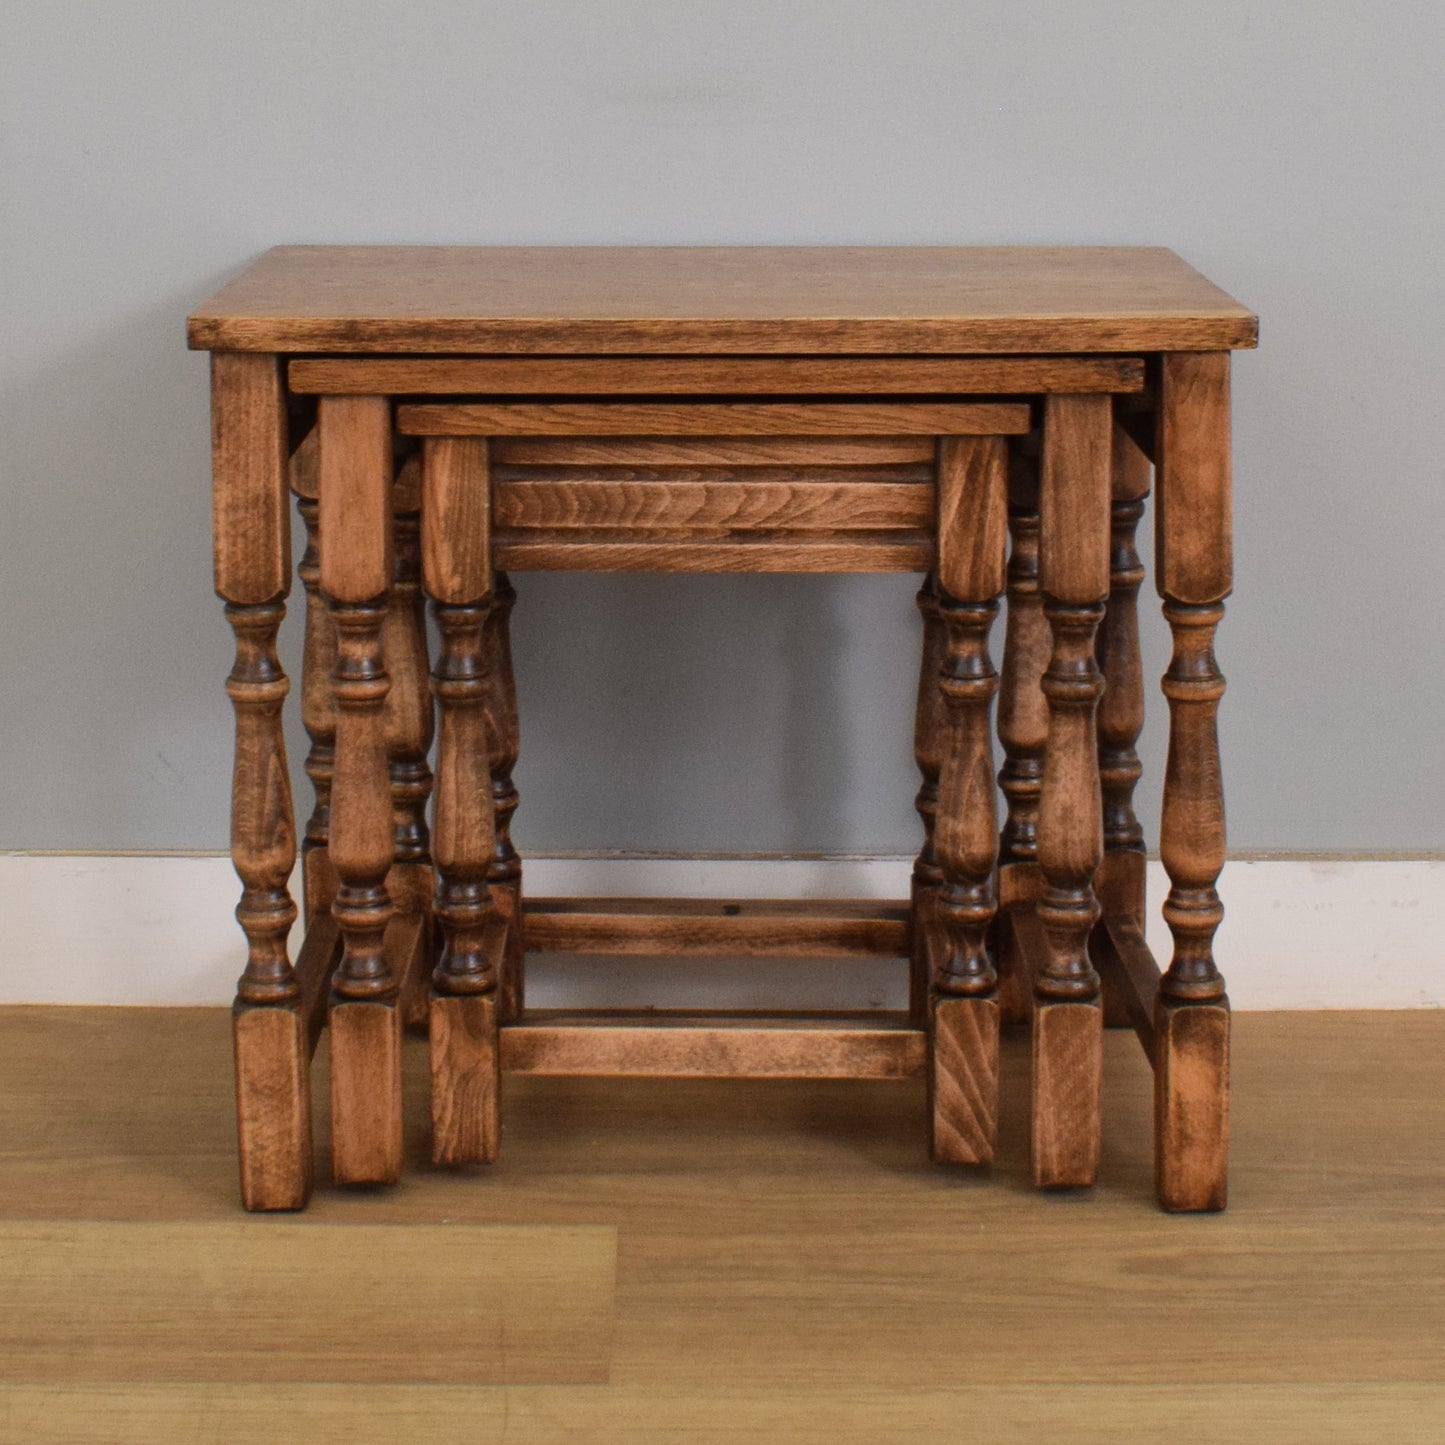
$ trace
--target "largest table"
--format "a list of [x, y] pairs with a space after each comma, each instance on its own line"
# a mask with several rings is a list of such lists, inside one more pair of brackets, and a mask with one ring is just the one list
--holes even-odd
[[[928, 1077], [928, 1143], [941, 1163], [988, 1164], [997, 1139], [999, 1026], [1012, 1020], [1031, 1027], [1031, 1171], [1044, 1188], [1093, 1184], [1099, 1160], [1102, 1033], [1106, 1021], [1133, 1025], [1154, 1069], [1157, 1196], [1172, 1211], [1222, 1208], [1227, 1174], [1229, 1005], [1213, 954], [1226, 835], [1215, 717], [1224, 686], [1212, 645], [1231, 584], [1229, 353], [1256, 344], [1256, 318], [1167, 250], [1147, 248], [501, 248], [279, 247], [259, 259], [189, 318], [190, 345], [211, 351], [215, 577], [237, 640], [232, 845], [249, 954], [233, 1010], [242, 1196], [247, 1209], [303, 1208], [313, 1183], [309, 1060], [329, 1023], [333, 1175], [338, 1182], [392, 1183], [402, 1171], [402, 1028], [429, 1028], [434, 1161], [487, 1162], [497, 1154], [503, 1072], [772, 1077]], [[908, 901], [525, 900], [510, 831], [519, 733], [506, 622], [515, 596], [506, 572], [545, 570], [920, 572], [923, 633], [915, 741], [925, 835]], [[868, 1015], [543, 1013], [523, 1006], [526, 950], [890, 957], [910, 960], [908, 1011]], [[1175, 647], [1165, 680], [1170, 732], [1159, 839], [1174, 955], [1162, 973], [1145, 943], [1145, 835], [1132, 806], [1144, 709], [1136, 599], [1145, 576], [1133, 540], [1153, 483], [1156, 582]], [[291, 578], [289, 493], [308, 527], [302, 703], [316, 802], [302, 839], [306, 941], [290, 960], [297, 836], [281, 724], [288, 683], [275, 648]], [[990, 624], [1007, 596], [1001, 684], [989, 657]], [[1005, 817], [998, 828], [992, 736], [995, 697]], [[422, 595], [431, 596], [442, 645], [431, 668]]]

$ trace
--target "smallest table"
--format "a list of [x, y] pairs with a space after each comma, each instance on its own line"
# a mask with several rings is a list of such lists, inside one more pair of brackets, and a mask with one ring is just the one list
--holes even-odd
[[[232, 841], [249, 955], [234, 1014], [242, 1193], [248, 1209], [301, 1208], [312, 1186], [309, 1059], [330, 1025], [333, 1174], [339, 1182], [394, 1182], [402, 1169], [401, 1029], [412, 1022], [430, 1030], [434, 1161], [488, 1162], [499, 1147], [501, 1073], [928, 1078], [930, 1152], [942, 1162], [988, 1163], [996, 1145], [1000, 1023], [1031, 1023], [1031, 1173], [1039, 1186], [1089, 1185], [1098, 1173], [1103, 1024], [1132, 1023], [1154, 1068], [1157, 1194], [1169, 1210], [1222, 1208], [1227, 1158], [1229, 1004], [1213, 956], [1225, 831], [1215, 718], [1223, 686], [1212, 644], [1230, 586], [1229, 350], [1255, 344], [1255, 318], [1166, 250], [1081, 248], [575, 249], [298, 247], [273, 250], [190, 318], [191, 345], [211, 350], [216, 582], [237, 637]], [[910, 899], [896, 904], [525, 899], [510, 833], [519, 732], [507, 631], [514, 571], [921, 572], [922, 660], [915, 738], [925, 835]], [[553, 951], [896, 956], [910, 961], [910, 1007], [900, 1015], [552, 1014], [524, 1008], [524, 952]], [[1136, 600], [1144, 575], [1133, 540], [1153, 478], [1157, 493], [1155, 570], [1175, 650], [1164, 684], [1172, 723], [1160, 837], [1175, 955], [1162, 975], [1144, 941], [1144, 834], [1132, 806], [1144, 709]], [[280, 721], [288, 684], [275, 649], [290, 578], [288, 490], [296, 493], [310, 544], [299, 569], [308, 597], [301, 700], [317, 802], [304, 834], [305, 942], [293, 966], [288, 951], [297, 839]], [[1002, 682], [990, 663], [990, 626], [1007, 596]], [[442, 644], [430, 682], [423, 597], [431, 597]], [[995, 774], [991, 714], [996, 695], [1004, 765]]]

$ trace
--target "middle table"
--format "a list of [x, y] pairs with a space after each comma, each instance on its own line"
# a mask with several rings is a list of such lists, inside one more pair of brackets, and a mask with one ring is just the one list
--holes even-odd
[[[435, 1161], [489, 1162], [499, 1147], [499, 1072], [760, 1077], [898, 1077], [928, 1071], [932, 1154], [944, 1162], [987, 1163], [996, 1147], [1000, 997], [994, 951], [1011, 963], [1016, 1014], [1030, 985], [1044, 990], [1036, 1011], [1035, 1176], [1040, 1184], [1091, 1183], [1097, 1163], [1101, 1010], [1086, 945], [1095, 921], [1089, 836], [1098, 831], [1094, 635], [1103, 614], [1115, 435], [1111, 394], [1084, 386], [1138, 387], [1139, 361], [1012, 363], [1042, 400], [1020, 400], [743, 400], [435, 401], [398, 406], [394, 431], [421, 447], [402, 467], [402, 528], [419, 510], [421, 573], [443, 639], [434, 677], [439, 729], [432, 854], [439, 942], [429, 1011]], [[871, 572], [927, 570], [917, 741], [926, 837], [909, 906], [520, 899], [520, 869], [508, 838], [517, 715], [505, 640], [509, 570]], [[401, 1170], [399, 978], [387, 957], [393, 756], [380, 688], [389, 608], [379, 600], [394, 572], [392, 533], [396, 496], [391, 398], [364, 390], [477, 392], [476, 365], [423, 363], [294, 362], [293, 390], [319, 389], [321, 581], [340, 638], [335, 683], [337, 761], [327, 853], [341, 885], [331, 904], [343, 941], [330, 1019], [335, 1172], [344, 1181], [392, 1181]], [[911, 1005], [906, 1017], [525, 1014], [522, 938], [530, 950], [694, 954], [912, 955]], [[1031, 710], [1046, 734], [1053, 706], [1053, 789], [1044, 797], [1041, 739], [1023, 738], [1009, 773], [1012, 851], [1039, 858], [1064, 890], [1047, 912], [1057, 952], [1045, 966], [1026, 938], [996, 938], [998, 839], [989, 710], [999, 686], [987, 646], [1006, 580], [1011, 442], [1015, 466], [1014, 713]], [[387, 666], [407, 694], [419, 692], [418, 626], [393, 626]], [[572, 371], [578, 392], [648, 392], [645, 364], [605, 362], [606, 380]], [[1036, 507], [1046, 515], [1042, 582], [1058, 647], [1050, 686], [1043, 681], [1048, 623], [1034, 606]], [[765, 365], [784, 393], [817, 385], [807, 361]], [[827, 364], [832, 384], [863, 392], [876, 364]], [[1148, 473], [1124, 451], [1125, 484]], [[747, 381], [745, 363], [733, 363], [728, 391]], [[1028, 884], [1004, 901], [1039, 903]], [[408, 749], [413, 773], [424, 750], [417, 734]]]

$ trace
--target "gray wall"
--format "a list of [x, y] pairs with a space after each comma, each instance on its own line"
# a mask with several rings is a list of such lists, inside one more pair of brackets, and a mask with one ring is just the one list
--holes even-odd
[[[209, 587], [206, 360], [182, 349], [186, 310], [274, 242], [909, 243], [1166, 243], [1262, 314], [1263, 349], [1236, 361], [1237, 595], [1220, 638], [1232, 844], [1239, 851], [1440, 849], [1444, 843], [1441, 394], [1445, 11], [1435, 3], [1038, 3], [968, 0], [442, 3], [6, 3], [0, 56], [0, 252], [3, 532], [0, 536], [0, 848], [201, 850], [225, 846], [230, 722], [221, 688], [230, 640]], [[518, 835], [524, 847], [909, 851], [916, 840], [909, 733], [916, 637], [910, 579], [522, 578], [516, 621], [525, 743]], [[1163, 645], [1152, 627], [1150, 672], [1163, 670]]]

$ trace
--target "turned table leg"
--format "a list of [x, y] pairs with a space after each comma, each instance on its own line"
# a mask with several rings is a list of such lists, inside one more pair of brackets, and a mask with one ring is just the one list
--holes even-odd
[[424, 577], [443, 640], [433, 683], [440, 713], [433, 841], [436, 881], [434, 913], [442, 938], [430, 996], [430, 1049], [434, 1163], [490, 1163], [497, 1155], [500, 1132], [498, 971], [506, 923], [494, 908], [488, 878], [495, 856], [491, 751], [488, 738], [488, 705], [492, 650], [486, 644], [486, 625], [492, 609], [487, 442], [484, 438], [427, 439], [424, 450], [422, 525]]
[[391, 683], [383, 709], [393, 816], [394, 859], [386, 882], [396, 912], [387, 941], [388, 958], [399, 988], [402, 1017], [406, 1025], [424, 1025], [427, 1020], [427, 983], [430, 970], [432, 870], [426, 811], [433, 780], [427, 760], [434, 729], [420, 554], [420, 458], [413, 455], [399, 471], [393, 490], [394, 570], [382, 632], [383, 658]]
[[248, 958], [237, 991], [233, 1019], [241, 1193], [249, 1210], [300, 1209], [306, 1204], [313, 1183], [308, 1033], [301, 1011], [301, 991], [289, 958], [288, 937], [297, 912], [287, 887], [296, 856], [296, 833], [282, 727], [282, 709], [289, 685], [276, 653], [276, 639], [291, 581], [284, 406], [279, 364], [273, 356], [216, 352], [212, 358], [213, 488], [216, 586], [236, 638], [236, 662], [226, 684], [236, 715], [230, 851], [244, 891], [236, 914], [247, 938]]
[[1172, 1211], [1223, 1209], [1227, 1200], [1229, 1004], [1213, 955], [1213, 939], [1224, 912], [1215, 887], [1225, 859], [1225, 822], [1216, 717], [1225, 685], [1214, 656], [1213, 640], [1232, 581], [1230, 490], [1229, 353], [1188, 353], [1164, 357], [1160, 416], [1156, 556], [1157, 583], [1175, 647], [1163, 684], [1171, 715], [1160, 840], [1161, 856], [1171, 884], [1163, 911], [1174, 940], [1173, 958], [1161, 981], [1156, 1001], [1155, 1114], [1156, 1185], [1161, 1206]]
[[525, 949], [522, 901], [522, 861], [511, 839], [511, 823], [520, 801], [512, 776], [519, 756], [519, 719], [511, 652], [509, 625], [516, 594], [505, 572], [496, 573], [491, 604], [484, 629], [483, 642], [486, 655], [486, 721], [494, 818], [493, 860], [487, 876], [492, 902], [507, 926], [497, 1001], [503, 1023], [516, 1019], [523, 1012], [525, 987]]
[[[1146, 904], [1146, 860], [1143, 830], [1133, 805], [1133, 796], [1142, 771], [1136, 745], [1144, 724], [1144, 689], [1138, 625], [1138, 594], [1145, 574], [1134, 540], [1150, 487], [1151, 463], [1122, 427], [1115, 426], [1113, 440], [1110, 586], [1106, 611], [1097, 636], [1096, 656], [1105, 684], [1096, 719], [1102, 796], [1104, 853], [1095, 886], [1104, 917], [1132, 919], [1142, 925]], [[1106, 975], [1104, 982], [1105, 1023], [1114, 1028], [1130, 1024], [1126, 1001], [1116, 996]]]
[[1005, 756], [998, 778], [1007, 808], [1000, 844], [1000, 864], [1036, 863], [1038, 810], [1048, 732], [1048, 708], [1042, 692], [1042, 679], [1049, 660], [1050, 640], [1039, 584], [1038, 459], [1019, 450], [1011, 470], [1009, 519], [1010, 549], [1007, 570], [1007, 609], [1001, 692], [998, 705], [998, 732]]
[[1104, 683], [1095, 661], [1095, 632], [1103, 616], [1110, 583], [1111, 402], [1107, 396], [1050, 396], [1046, 405], [1040, 504], [1041, 582], [1053, 651], [1041, 685], [1049, 708], [1049, 728], [1038, 824], [1038, 856], [1044, 883], [1036, 910], [1048, 942], [1048, 962], [1036, 978], [1032, 1046], [1031, 1169], [1037, 1186], [1089, 1186], [1096, 1178], [1100, 1145], [1102, 1076], [1102, 1015], [1099, 979], [1088, 957], [1088, 938], [1100, 912], [1092, 883], [1103, 852], [1101, 797], [1096, 739], [1096, 709]]
[[938, 926], [931, 981], [929, 1078], [932, 1156], [945, 1162], [982, 1163], [993, 1159], [997, 1135], [1000, 1012], [997, 975], [988, 941], [997, 908], [995, 883], [998, 831], [990, 707], [999, 685], [987, 651], [989, 635], [1004, 587], [1007, 526], [1007, 466], [1005, 442], [998, 438], [945, 438], [940, 445], [938, 489], [938, 611], [947, 639], [939, 685], [945, 706], [934, 844], [941, 880], [933, 902]]
[[[1037, 862], [1037, 820], [1048, 731], [1048, 707], [1041, 688], [1050, 653], [1050, 638], [1039, 585], [1039, 461], [1036, 434], [1010, 440], [1009, 556], [1007, 570], [1007, 610], [997, 730], [1005, 756], [998, 780], [1007, 808], [1000, 840], [999, 894], [1001, 910], [1035, 907], [1039, 885]], [[1001, 1006], [1004, 1023], [1026, 1023], [1032, 1018], [1034, 961], [1016, 945], [1011, 928], [996, 925]]]
[[394, 834], [384, 710], [390, 684], [382, 656], [382, 636], [393, 572], [391, 510], [393, 473], [389, 405], [384, 397], [325, 397], [319, 401], [321, 582], [337, 632], [337, 657], [333, 676], [336, 728], [329, 851], [339, 885], [331, 908], [342, 937], [342, 956], [333, 979], [329, 1014], [333, 1168], [338, 1183], [388, 1183], [399, 1179], [402, 1161], [401, 1020], [398, 1004], [399, 985], [386, 954], [385, 937], [394, 912], [386, 881], [394, 857]]
[[313, 789], [314, 805], [304, 832], [302, 850], [304, 911], [308, 928], [317, 917], [329, 914], [337, 885], [328, 853], [331, 791], [334, 768], [335, 712], [331, 678], [336, 661], [336, 631], [320, 589], [318, 534], [319, 510], [319, 428], [314, 427], [291, 460], [291, 485], [306, 533], [306, 547], [297, 571], [305, 591], [305, 627], [301, 685], [301, 715], [310, 743], [304, 767]]
[[934, 846], [945, 713], [940, 677], [947, 651], [947, 639], [939, 612], [939, 602], [934, 577], [929, 575], [915, 598], [923, 621], [920, 672], [915, 718], [914, 745], [915, 759], [923, 780], [914, 802], [924, 826], [924, 842], [913, 867], [911, 887], [910, 934], [909, 1019], [915, 1027], [926, 1026], [929, 1008], [931, 931], [934, 925], [934, 903], [942, 878]]

